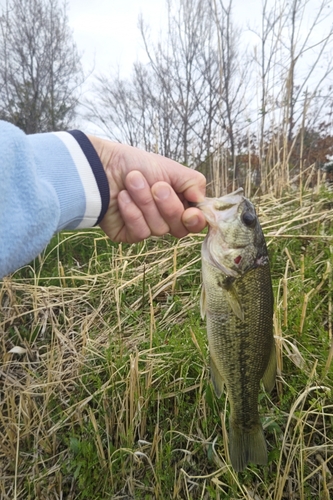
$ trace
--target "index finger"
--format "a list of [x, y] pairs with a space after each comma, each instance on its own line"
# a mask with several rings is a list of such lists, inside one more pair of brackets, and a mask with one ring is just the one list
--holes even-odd
[[163, 169], [167, 175], [169, 183], [170, 183], [176, 193], [182, 194], [187, 201], [194, 202], [199, 202], [204, 200], [206, 189], [206, 179], [204, 175], [197, 171], [189, 167], [184, 166], [168, 158], [153, 154], [157, 162]]

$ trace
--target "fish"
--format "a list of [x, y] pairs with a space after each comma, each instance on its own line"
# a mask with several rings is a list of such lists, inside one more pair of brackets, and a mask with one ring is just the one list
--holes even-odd
[[267, 465], [267, 447], [258, 409], [258, 400], [261, 380], [266, 391], [270, 393], [275, 384], [277, 363], [273, 329], [273, 308], [274, 302], [268, 253], [264, 235], [253, 204], [243, 194], [243, 188], [219, 198], [206, 198], [196, 206], [202, 210], [208, 224], [208, 232], [201, 249], [202, 265], [202, 290], [200, 302], [201, 316], [206, 317], [211, 379], [216, 396], [220, 399], [225, 386], [230, 406], [228, 439], [230, 463], [236, 472], [242, 472], [250, 462], [259, 465]]

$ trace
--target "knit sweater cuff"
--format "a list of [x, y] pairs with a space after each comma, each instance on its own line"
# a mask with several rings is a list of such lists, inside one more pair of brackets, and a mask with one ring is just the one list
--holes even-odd
[[57, 191], [58, 196], [64, 217], [67, 212], [66, 223], [65, 227], [62, 223], [58, 229], [77, 229], [91, 227], [100, 223], [107, 211], [109, 204], [109, 187], [107, 178], [102, 164], [93, 146], [85, 134], [77, 129], [69, 132], [58, 132], [52, 133], [56, 136], [63, 142], [67, 149], [75, 166], [81, 182], [80, 186], [83, 190], [84, 196], [80, 199], [85, 202], [84, 213], [81, 207], [81, 214], [73, 218], [75, 211], [70, 214], [71, 206], [71, 202], [75, 203], [71, 196], [68, 197], [68, 185], [59, 185]]

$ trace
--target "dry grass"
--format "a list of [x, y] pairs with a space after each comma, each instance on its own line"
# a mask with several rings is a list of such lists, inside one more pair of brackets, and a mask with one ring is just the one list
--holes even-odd
[[270, 250], [276, 303], [274, 322], [280, 373], [276, 390], [271, 397], [261, 394], [260, 403], [269, 449], [269, 466], [260, 468], [253, 466], [241, 474], [234, 473], [228, 462], [227, 451], [228, 404], [225, 395], [218, 402], [210, 389], [205, 331], [199, 316], [200, 270], [200, 246], [204, 235], [190, 236], [180, 241], [165, 238], [125, 247], [113, 245], [97, 231], [61, 235], [37, 262], [2, 281], [0, 295], [1, 369], [0, 433], [0, 499], [105, 499], [109, 498], [240, 499], [329, 499], [333, 491], [333, 407], [331, 391], [332, 379], [332, 311], [333, 199], [327, 192], [318, 196], [308, 192], [279, 199], [269, 195], [256, 201]]

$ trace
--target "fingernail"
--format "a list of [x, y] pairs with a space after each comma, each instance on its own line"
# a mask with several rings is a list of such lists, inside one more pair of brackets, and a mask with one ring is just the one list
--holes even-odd
[[154, 191], [154, 197], [158, 198], [159, 200], [163, 201], [169, 198], [170, 194], [170, 188], [167, 186], [158, 186]]
[[120, 195], [121, 199], [122, 202], [128, 204], [132, 202], [132, 200], [129, 195], [127, 191], [123, 190], [125, 191], [121, 191], [118, 196]]
[[132, 186], [133, 187], [137, 189], [142, 189], [145, 187], [145, 183], [143, 177], [139, 174], [135, 175], [132, 175], [131, 180], [130, 178], [130, 183]]
[[199, 221], [199, 218], [195, 215], [194, 215], [190, 217], [185, 221], [184, 220], [184, 224], [189, 228], [193, 227], [197, 225]]

